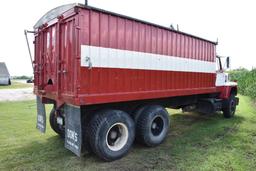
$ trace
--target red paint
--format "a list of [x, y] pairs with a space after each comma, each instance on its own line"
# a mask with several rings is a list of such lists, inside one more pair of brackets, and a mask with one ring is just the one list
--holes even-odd
[[220, 93], [221, 91], [219, 98], [224, 99], [228, 99], [229, 98], [233, 88], [236, 92], [237, 94], [237, 86], [219, 86], [221, 87], [217, 87], [217, 89]]
[[[38, 32], [35, 36], [35, 93], [41, 96], [56, 100], [60, 106], [64, 102], [76, 105], [83, 105], [137, 100], [200, 94], [221, 92], [222, 90], [215, 87], [216, 74], [161, 71], [154, 71], [119, 69], [95, 68], [91, 70], [80, 66], [81, 45], [88, 45], [151, 53], [155, 53], [159, 54], [214, 62], [216, 54], [216, 44], [187, 34], [129, 18], [87, 7], [86, 8], [76, 7], [66, 12], [59, 17], [39, 28]], [[51, 80], [53, 84], [48, 84]]]

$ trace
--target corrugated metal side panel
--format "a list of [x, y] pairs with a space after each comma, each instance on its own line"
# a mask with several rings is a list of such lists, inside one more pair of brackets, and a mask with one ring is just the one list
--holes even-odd
[[83, 10], [82, 14], [84, 17], [80, 19], [88, 21], [80, 21], [81, 23], [88, 22], [89, 26], [85, 26], [81, 25], [83, 29], [90, 29], [86, 30], [88, 37], [84, 38], [83, 43], [88, 45], [112, 48], [151, 53], [165, 55], [173, 56], [177, 56], [185, 58], [189, 58], [207, 61], [215, 61], [214, 52], [211, 50], [215, 45], [209, 42], [198, 39], [180, 34], [152, 26], [137, 22], [98, 12], [95, 11]]
[[[214, 62], [215, 60], [215, 45], [210, 43], [193, 37], [187, 36], [150, 25], [111, 15], [91, 10], [85, 9], [80, 12], [79, 20], [80, 30], [80, 41], [81, 45], [85, 45], [133, 51], [150, 53], [162, 55], [175, 56], [187, 59], [194, 59], [203, 61]], [[130, 92], [138, 92], [160, 90], [183, 89], [185, 90], [190, 89], [211, 88], [215, 86], [215, 73], [178, 72], [172, 71], [163, 71], [130, 69], [121, 69], [117, 68], [113, 69], [105, 68], [94, 68], [90, 70], [84, 67], [81, 67], [80, 72], [80, 94], [86, 94], [93, 95]], [[102, 62], [107, 62], [111, 63], [116, 58], [110, 59], [102, 58]]]

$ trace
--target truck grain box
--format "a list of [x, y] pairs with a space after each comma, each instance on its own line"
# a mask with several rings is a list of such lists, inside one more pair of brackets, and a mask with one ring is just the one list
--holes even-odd
[[237, 91], [237, 84], [229, 81], [228, 75], [224, 71], [229, 67], [230, 59], [216, 55], [216, 43], [193, 35], [126, 16], [81, 4], [71, 4], [58, 7], [45, 14], [34, 26], [35, 44], [35, 58], [33, 62], [34, 70], [34, 92], [37, 96], [37, 128], [44, 133], [46, 129], [46, 119], [45, 104], [53, 104], [53, 108], [50, 114], [50, 124], [53, 130], [65, 139], [65, 147], [80, 156], [89, 149], [102, 159], [108, 161], [116, 160], [127, 154], [135, 139], [146, 146], [153, 147], [162, 143], [166, 137], [170, 127], [169, 115], [166, 108], [182, 109], [184, 111], [196, 111], [208, 114], [222, 111], [225, 118], [233, 117], [238, 104]]

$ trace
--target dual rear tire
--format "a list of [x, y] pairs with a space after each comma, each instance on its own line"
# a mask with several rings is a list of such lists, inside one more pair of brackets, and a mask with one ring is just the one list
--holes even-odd
[[135, 118], [136, 128], [136, 140], [140, 143], [145, 145], [149, 147], [153, 147], [158, 145], [162, 143], [166, 137], [170, 126], [169, 117], [169, 115], [165, 108], [161, 106], [157, 105], [153, 105], [151, 106], [143, 107], [137, 111], [137, 112], [134, 118]]
[[[91, 149], [97, 156], [106, 161], [111, 161], [116, 160], [122, 157], [128, 153], [134, 141], [135, 135], [135, 127], [133, 119], [126, 113], [122, 111], [118, 110], [106, 110], [98, 112], [94, 115], [87, 127], [86, 136], [89, 140], [89, 142]], [[54, 107], [50, 113], [49, 119], [50, 125], [53, 131], [60, 135], [60, 137], [65, 138], [65, 127], [57, 123], [57, 116], [60, 117]]]
[[106, 161], [111, 161], [116, 160], [121, 158], [128, 153], [133, 143], [135, 136], [135, 127], [134, 122], [130, 116], [126, 113], [122, 111], [118, 110], [107, 110], [96, 113], [90, 122], [88, 130], [89, 134], [89, 140], [91, 148], [96, 155], [102, 159]]
[[65, 127], [63, 123], [63, 125], [59, 125], [57, 122], [57, 116], [55, 108], [53, 108], [50, 113], [49, 120], [50, 125], [53, 131], [57, 133], [61, 138], [65, 138]]
[[[133, 118], [127, 113], [123, 111], [119, 110], [103, 110], [98, 112], [94, 114], [89, 123], [86, 129], [86, 136], [89, 143], [90, 150], [91, 150], [100, 158], [106, 161], [111, 161], [116, 160], [121, 158], [127, 154], [131, 148], [136, 137], [137, 142], [147, 146], [152, 147], [156, 146], [162, 143], [166, 137], [169, 129], [169, 120], [168, 113], [164, 107], [157, 105], [152, 105], [150, 106], [145, 106], [137, 110], [133, 116]], [[50, 114], [50, 124], [53, 130], [62, 137], [64, 138], [65, 134], [65, 126], [62, 126], [57, 123], [57, 114], [54, 108], [53, 108]]]
[[88, 127], [89, 139], [90, 146], [92, 150], [97, 156], [106, 161], [111, 161], [119, 159], [126, 155], [129, 151], [134, 141], [135, 137], [141, 143], [147, 146], [152, 147], [161, 144], [164, 140], [168, 132], [169, 128], [169, 119], [167, 111], [163, 107], [154, 105], [155, 106], [146, 106], [136, 112], [133, 119], [126, 112], [118, 110], [106, 110], [96, 113], [91, 120]]

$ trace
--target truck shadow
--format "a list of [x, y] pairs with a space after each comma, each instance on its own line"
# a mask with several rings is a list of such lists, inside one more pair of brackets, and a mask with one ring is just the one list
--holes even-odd
[[[24, 147], [21, 147], [15, 152], [19, 155], [24, 155], [24, 163], [28, 163], [27, 157], [35, 156], [35, 162], [39, 163], [33, 169], [37, 169], [43, 164], [50, 168], [51, 166], [56, 168], [56, 164], [59, 170], [69, 167], [80, 170], [86, 169], [91, 170], [146, 170], [160, 168], [167, 168], [171, 170], [176, 170], [176, 166], [178, 162], [182, 161], [184, 157], [191, 157], [191, 150], [195, 148], [195, 147], [202, 151], [206, 151], [217, 145], [219, 140], [228, 140], [235, 134], [239, 128], [239, 124], [245, 119], [241, 116], [237, 116], [231, 119], [226, 119], [220, 114], [208, 116], [196, 113], [181, 113], [180, 111], [176, 111], [170, 116], [171, 124], [169, 133], [164, 143], [157, 147], [153, 148], [149, 148], [139, 144], [135, 143], [129, 154], [122, 159], [112, 162], [104, 162], [91, 153], [87, 153], [81, 158], [77, 157], [71, 152], [64, 148], [64, 140], [57, 136], [51, 136], [44, 141], [43, 143], [39, 141], [33, 141], [28, 145]], [[232, 146], [232, 141], [228, 141], [231, 143]]]
[[[137, 170], [152, 170], [163, 167], [172, 170], [176, 170], [176, 165], [178, 165], [180, 161], [184, 160], [193, 160], [193, 154], [190, 153], [196, 149], [201, 152], [213, 151], [210, 149], [218, 146], [218, 142], [223, 141], [230, 142], [229, 146], [232, 146], [232, 138], [237, 132], [239, 128], [239, 124], [246, 120], [241, 116], [235, 116], [234, 118], [228, 119], [224, 118], [221, 113], [217, 113], [213, 115], [207, 115], [196, 113], [181, 113], [179, 110], [178, 113], [173, 113], [170, 117], [171, 124], [169, 134], [164, 143], [157, 147], [151, 148], [145, 147], [139, 144], [135, 143], [132, 153], [129, 157], [132, 163], [133, 160], [133, 166], [137, 166]], [[190, 159], [185, 157], [191, 157]]]

